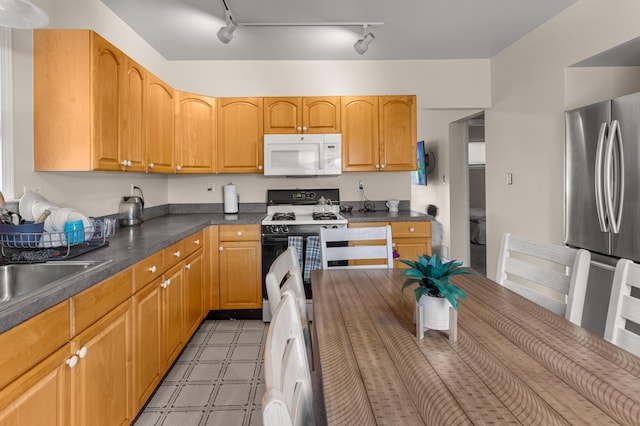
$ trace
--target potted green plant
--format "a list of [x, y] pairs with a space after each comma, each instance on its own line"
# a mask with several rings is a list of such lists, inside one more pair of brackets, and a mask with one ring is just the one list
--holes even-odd
[[443, 263], [438, 254], [431, 256], [424, 254], [417, 257], [419, 261], [399, 260], [410, 267], [403, 271], [402, 275], [408, 277], [402, 287], [402, 295], [406, 288], [416, 283], [419, 285], [413, 290], [417, 303], [423, 307], [425, 328], [439, 330], [445, 330], [449, 328], [449, 317], [448, 310], [450, 306], [457, 311], [459, 298], [467, 299], [462, 289], [448, 281], [450, 277], [463, 274], [471, 274], [472, 272], [462, 267], [462, 263], [457, 261], [450, 261]]

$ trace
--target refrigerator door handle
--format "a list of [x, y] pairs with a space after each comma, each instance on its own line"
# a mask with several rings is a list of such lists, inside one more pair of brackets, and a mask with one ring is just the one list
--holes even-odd
[[604, 153], [604, 148], [607, 129], [607, 123], [603, 122], [600, 127], [595, 159], [595, 194], [597, 214], [601, 232], [607, 232], [609, 231], [607, 222], [604, 199], [603, 167]]
[[[624, 198], [624, 156], [622, 144], [622, 138], [618, 119], [611, 122], [611, 129], [606, 147], [604, 176], [605, 180], [605, 198], [611, 231], [615, 234], [619, 234]], [[617, 183], [613, 175], [615, 171], [620, 176], [619, 183], [616, 187], [616, 194], [612, 185]], [[614, 143], [617, 149], [617, 158], [614, 158]], [[614, 207], [614, 199], [618, 201]]]

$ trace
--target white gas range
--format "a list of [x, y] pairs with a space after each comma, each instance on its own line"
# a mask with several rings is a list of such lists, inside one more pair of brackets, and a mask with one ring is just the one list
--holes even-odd
[[309, 277], [310, 269], [316, 269], [319, 265], [307, 262], [308, 252], [317, 249], [318, 239], [321, 228], [347, 228], [348, 220], [339, 213], [339, 189], [295, 189], [291, 190], [267, 190], [267, 215], [261, 224], [262, 236], [263, 305], [263, 320], [270, 321], [270, 315], [266, 289], [264, 283], [264, 279], [272, 263], [290, 244], [298, 248], [299, 257], [305, 280], [305, 291], [310, 307], [312, 294]]

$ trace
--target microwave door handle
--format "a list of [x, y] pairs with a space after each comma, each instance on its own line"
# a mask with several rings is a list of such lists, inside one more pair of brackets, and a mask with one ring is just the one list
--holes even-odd
[[[611, 124], [611, 128], [606, 146], [605, 154], [604, 173], [604, 191], [608, 217], [611, 229], [614, 234], [618, 234], [622, 211], [624, 186], [624, 173], [623, 156], [621, 140], [621, 133], [619, 127], [619, 121], [613, 120]], [[619, 185], [613, 175], [613, 173], [619, 171], [620, 179]], [[614, 143], [618, 151], [618, 156], [614, 160]], [[618, 192], [614, 194], [613, 187], [615, 183]], [[614, 199], [618, 201], [615, 204], [614, 206]]]
[[595, 192], [597, 215], [601, 232], [608, 232], [608, 226], [605, 215], [605, 209], [603, 189], [604, 190], [602, 171], [603, 172], [604, 147], [607, 128], [607, 123], [603, 122], [600, 128], [596, 152], [595, 165]]

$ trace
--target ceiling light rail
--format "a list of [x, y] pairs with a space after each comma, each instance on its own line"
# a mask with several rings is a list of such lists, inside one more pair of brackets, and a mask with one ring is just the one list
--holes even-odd
[[272, 22], [238, 22], [234, 17], [231, 11], [227, 0], [220, 0], [225, 10], [226, 25], [220, 28], [217, 34], [218, 39], [224, 44], [228, 44], [233, 39], [233, 34], [238, 27], [333, 27], [362, 27], [363, 37], [354, 43], [354, 48], [358, 54], [362, 55], [367, 51], [369, 46], [376, 37], [369, 31], [369, 27], [377, 27], [385, 25], [382, 21], [366, 22]]

